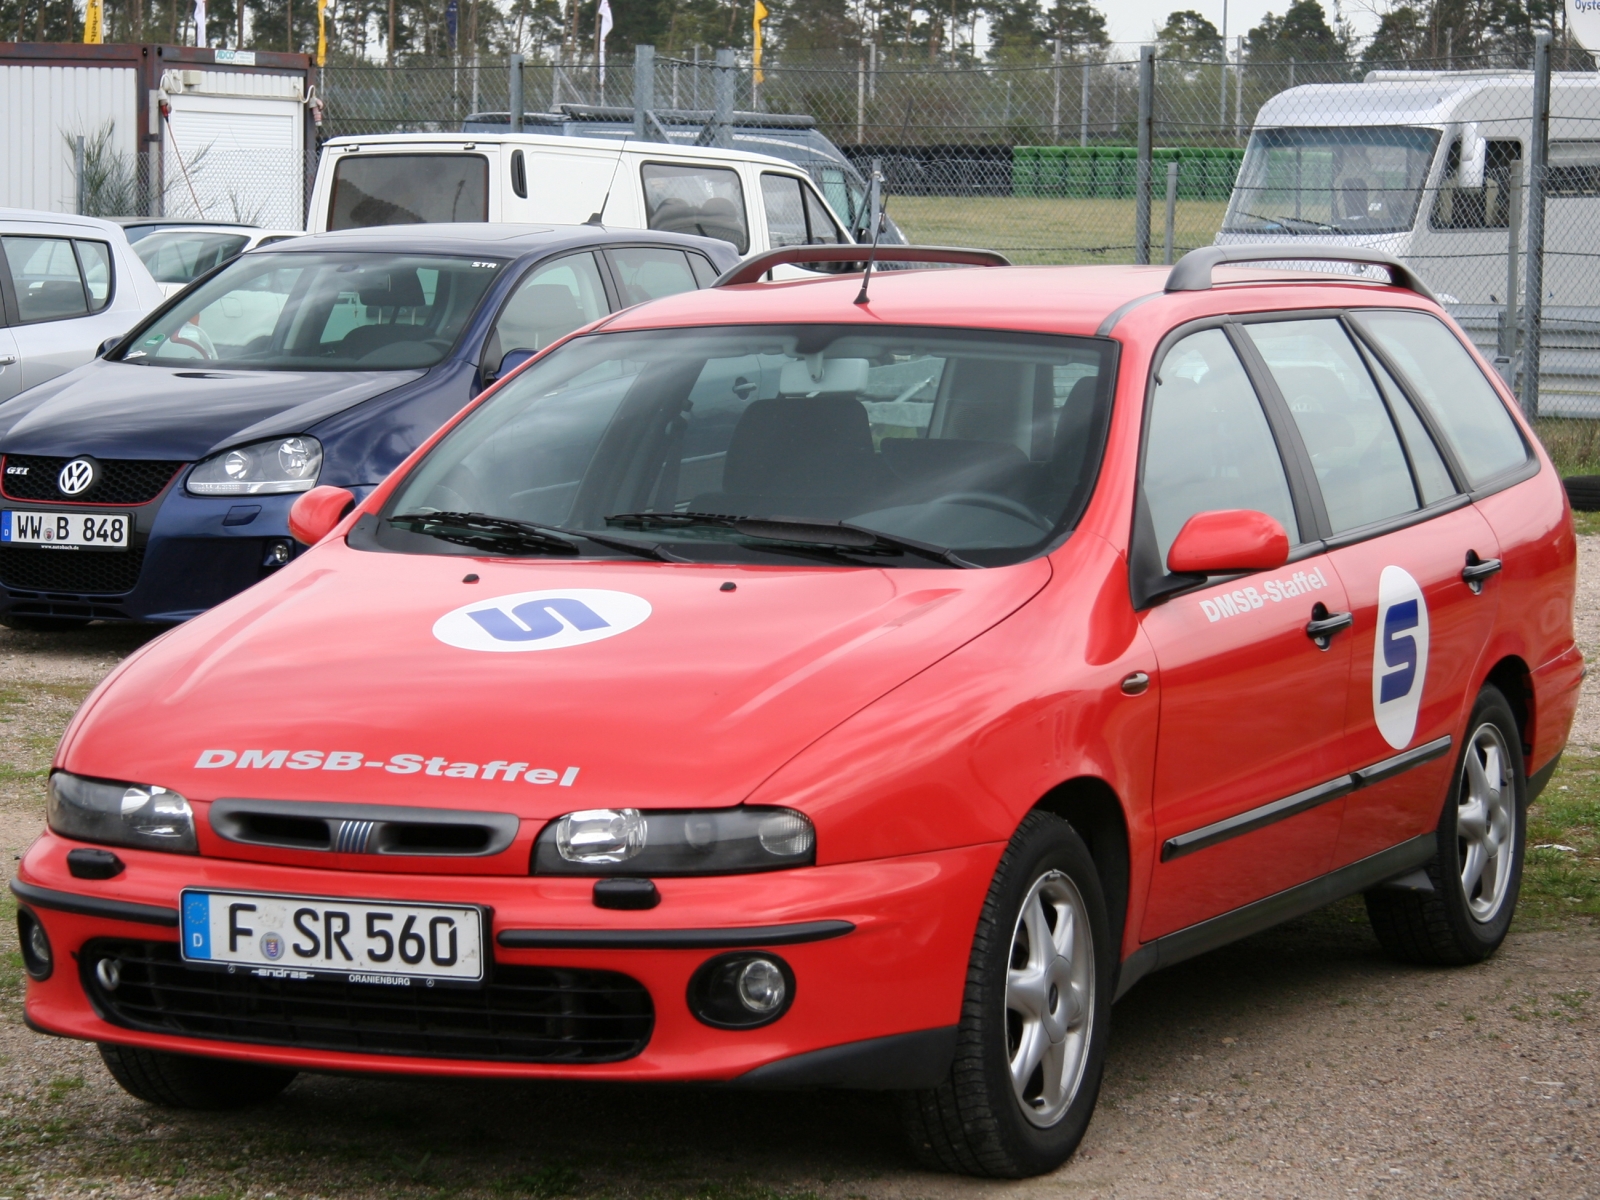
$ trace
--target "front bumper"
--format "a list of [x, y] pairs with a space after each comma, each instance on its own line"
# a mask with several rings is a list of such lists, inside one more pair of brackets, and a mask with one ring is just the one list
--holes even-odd
[[[593, 879], [352, 873], [117, 849], [128, 868], [111, 881], [72, 878], [65, 857], [78, 844], [48, 833], [31, 848], [16, 877], [19, 902], [46, 928], [56, 964], [48, 979], [28, 982], [25, 1012], [31, 1027], [56, 1035], [324, 1071], [635, 1080], [730, 1081], [755, 1071], [749, 1082], [782, 1085], [840, 1082], [856, 1086], [925, 1086], [943, 1074], [954, 1039], [977, 914], [1004, 845], [989, 844], [905, 857], [744, 876], [657, 879], [663, 901], [649, 912], [602, 910], [592, 904]], [[494, 966], [620, 973], [644, 986], [654, 1007], [654, 1024], [641, 1051], [612, 1062], [517, 1062], [334, 1050], [272, 1040], [181, 1036], [116, 1023], [91, 1000], [78, 966], [81, 951], [93, 939], [177, 944], [176, 905], [184, 886], [359, 899], [483, 904], [490, 909]], [[795, 972], [795, 998], [787, 1013], [771, 1025], [745, 1031], [709, 1027], [691, 1015], [685, 993], [696, 967], [732, 946], [778, 952]], [[807, 940], [790, 940], [779, 930], [802, 931]], [[834, 935], [810, 940], [819, 928]], [[838, 921], [854, 927], [838, 935]]]

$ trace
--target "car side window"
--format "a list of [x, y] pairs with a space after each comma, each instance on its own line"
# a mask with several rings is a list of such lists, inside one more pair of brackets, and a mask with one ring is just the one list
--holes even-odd
[[1394, 422], [1359, 354], [1336, 319], [1254, 323], [1244, 326], [1279, 387], [1308, 451], [1327, 510], [1331, 532], [1336, 533], [1419, 509], [1419, 499]]
[[708, 258], [698, 253], [688, 251], [687, 255], [698, 286], [702, 288], [711, 286], [720, 275]]
[[1281, 522], [1293, 543], [1301, 541], [1284, 467], [1258, 397], [1225, 333], [1213, 328], [1192, 334], [1173, 345], [1160, 364], [1148, 419], [1142, 478], [1143, 495], [1153, 524], [1161, 564], [1183, 524], [1196, 513], [1225, 509], [1249, 509], [1264, 512]]
[[609, 311], [599, 270], [591, 252], [572, 254], [535, 268], [517, 286], [497, 320], [486, 346], [484, 362], [496, 367], [505, 353], [515, 350], [538, 351], [568, 333], [604, 315]]
[[1397, 423], [1410, 458], [1414, 476], [1424, 505], [1430, 505], [1456, 494], [1457, 490], [1439, 451], [1412, 405], [1394, 379], [1381, 364], [1372, 361], [1371, 366]]
[[826, 205], [813, 189], [802, 181], [801, 190], [805, 206], [810, 239], [814, 243], [845, 243], [847, 239], [834, 220]]
[[3, 239], [6, 259], [11, 275], [21, 322], [47, 321], [85, 315], [91, 310], [76, 256], [69, 239], [25, 236], [8, 236]]
[[109, 304], [112, 293], [112, 272], [110, 247], [105, 243], [87, 240], [74, 240], [83, 274], [90, 312], [99, 312]]
[[838, 243], [846, 240], [816, 193], [797, 177], [764, 172], [761, 179], [769, 237], [773, 247], [796, 245]]
[[711, 237], [730, 242], [741, 255], [750, 248], [742, 186], [737, 171], [725, 168], [656, 163], [645, 163], [640, 167], [649, 229]]
[[1466, 350], [1444, 324], [1429, 314], [1402, 310], [1368, 311], [1358, 314], [1357, 323], [1392, 360], [1413, 393], [1428, 410], [1443, 433], [1473, 486], [1480, 486], [1497, 475], [1521, 466], [1529, 454], [1505, 405]]
[[695, 289], [699, 286], [685, 252], [672, 249], [644, 247], [611, 248], [607, 251], [623, 305], [630, 305]]

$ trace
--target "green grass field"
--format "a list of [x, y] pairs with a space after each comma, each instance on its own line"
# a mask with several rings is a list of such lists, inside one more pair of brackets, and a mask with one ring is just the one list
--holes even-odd
[[[911, 197], [890, 195], [887, 210], [912, 243], [971, 246], [998, 250], [1020, 264], [1133, 263], [1134, 207], [1130, 200], [997, 197]], [[1178, 201], [1175, 216], [1175, 256], [1213, 241], [1227, 207], [1225, 201]], [[1165, 224], [1164, 200], [1158, 195], [1152, 206], [1151, 259], [1161, 262]]]

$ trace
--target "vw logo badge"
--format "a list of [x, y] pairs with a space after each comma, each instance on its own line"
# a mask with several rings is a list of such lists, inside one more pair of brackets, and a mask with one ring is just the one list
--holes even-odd
[[60, 470], [57, 483], [59, 492], [68, 496], [80, 495], [91, 487], [97, 480], [99, 473], [98, 465], [92, 458], [80, 457], [70, 461]]

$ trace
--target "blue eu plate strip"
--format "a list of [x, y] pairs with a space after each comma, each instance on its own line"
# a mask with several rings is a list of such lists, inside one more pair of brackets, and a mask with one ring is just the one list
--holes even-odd
[[0, 511], [0, 542], [10, 542], [12, 538], [12, 519], [13, 515], [10, 510]]
[[196, 959], [207, 959], [211, 957], [209, 939], [210, 915], [209, 895], [204, 893], [187, 893], [183, 895], [182, 920], [184, 951], [185, 957]]

